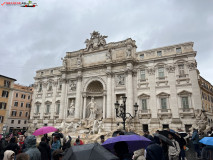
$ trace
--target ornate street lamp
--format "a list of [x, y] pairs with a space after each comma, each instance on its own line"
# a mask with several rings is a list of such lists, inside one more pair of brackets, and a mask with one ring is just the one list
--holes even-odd
[[[133, 118], [135, 118], [138, 110], [138, 104], [136, 103], [134, 104], [134, 108], [135, 114], [133, 117], [130, 113], [126, 113], [126, 101], [127, 97], [123, 96], [122, 98], [123, 100], [123, 104], [119, 104], [117, 100], [116, 103], [113, 105], [115, 105], [116, 113], [116, 117], [122, 118], [123, 122], [122, 121], [123, 125], [123, 129], [125, 130], [126, 119], [130, 117]], [[129, 115], [129, 117], [126, 116]]]

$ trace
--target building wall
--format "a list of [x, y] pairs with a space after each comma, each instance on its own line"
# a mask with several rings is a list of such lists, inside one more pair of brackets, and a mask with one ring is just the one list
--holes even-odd
[[[67, 122], [84, 120], [89, 118], [88, 102], [90, 102], [92, 97], [96, 98], [98, 104], [102, 106], [97, 117], [103, 117], [106, 130], [111, 130], [116, 128], [116, 123], [120, 121], [116, 116], [114, 105], [117, 99], [121, 103], [120, 96], [127, 95], [127, 100], [126, 104], [128, 113], [135, 114], [133, 105], [137, 102], [139, 105], [139, 111], [137, 112], [138, 122], [134, 126], [141, 130], [145, 124], [150, 129], [155, 129], [167, 126], [174, 129], [178, 127], [184, 129], [195, 123], [196, 123], [196, 115], [197, 111], [202, 109], [200, 90], [198, 83], [198, 75], [197, 64], [195, 59], [196, 53], [193, 49], [193, 43], [191, 42], [169, 46], [138, 52], [136, 52], [136, 48], [135, 41], [128, 39], [123, 41], [106, 44], [104, 47], [97, 49], [85, 49], [73, 52], [67, 52], [62, 67], [51, 68], [37, 71], [35, 79], [35, 88], [30, 120], [31, 118], [32, 127], [39, 127], [45, 124], [49, 125], [60, 126], [62, 121]], [[75, 111], [74, 115], [69, 116], [68, 111], [71, 105], [72, 98], [75, 102]], [[142, 109], [142, 100], [146, 99], [147, 105], [147, 109]], [[166, 109], [163, 109], [161, 103], [165, 97]], [[141, 78], [141, 71], [145, 72], [145, 78]], [[57, 114], [57, 104], [60, 104], [60, 110]], [[51, 106], [47, 114], [47, 106]], [[37, 113], [37, 106], [39, 106], [39, 112]], [[164, 74], [162, 77], [162, 69]], [[90, 84], [95, 83], [95, 85]]]
[[209, 127], [213, 125], [213, 86], [206, 80], [202, 77], [200, 76], [199, 80], [199, 84], [201, 91], [202, 107], [202, 109], [206, 112], [208, 120]]
[[[33, 88], [16, 84], [14, 84], [14, 88], [13, 95], [12, 104], [10, 110], [10, 112], [7, 123], [8, 127], [8, 132], [10, 128], [17, 129], [26, 129], [28, 126], [28, 122], [30, 115], [31, 106], [32, 100]], [[14, 114], [16, 111], [16, 115]], [[21, 111], [21, 115], [20, 113]]]
[[[12, 90], [15, 79], [10, 78], [5, 76], [0, 75], [0, 103], [6, 103], [6, 108], [3, 108], [3, 105], [0, 109], [0, 116], [4, 117], [0, 124], [0, 133], [4, 132], [3, 131], [3, 126], [7, 126], [6, 125], [8, 114], [8, 112], [11, 106], [12, 92], [14, 90]], [[7, 91], [9, 93], [7, 97], [2, 96], [3, 92], [3, 91]], [[11, 82], [9, 86], [5, 86], [5, 81]]]

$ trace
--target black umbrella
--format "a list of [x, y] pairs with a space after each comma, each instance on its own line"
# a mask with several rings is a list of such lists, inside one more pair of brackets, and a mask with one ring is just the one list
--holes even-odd
[[[115, 131], [114, 133], [113, 131], [112, 137], [116, 137], [118, 133], [120, 133], [123, 135], [139, 135], [137, 133], [133, 132], [127, 132], [119, 131]], [[121, 132], [122, 132], [123, 133], [121, 133]]]
[[163, 135], [161, 134], [154, 134], [155, 137], [157, 137], [169, 145], [173, 146], [173, 145], [172, 141]]
[[178, 133], [181, 137], [185, 137], [189, 135], [188, 134], [184, 132], [178, 132]]
[[94, 144], [89, 144], [74, 146], [70, 147], [63, 158], [63, 160], [97, 160], [95, 159], [100, 160], [118, 160], [118, 157], [117, 157], [100, 145], [101, 144], [96, 143], [92, 143]]
[[170, 133], [176, 141], [180, 142], [180, 138], [178, 137], [179, 136], [174, 133], [166, 130], [162, 130], [164, 131], [159, 131], [159, 134], [164, 135], [165, 137], [169, 137], [168, 136]]

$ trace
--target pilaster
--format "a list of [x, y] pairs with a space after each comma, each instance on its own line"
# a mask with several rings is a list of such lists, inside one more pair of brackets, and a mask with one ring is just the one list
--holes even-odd
[[74, 115], [75, 119], [79, 119], [80, 118], [80, 114], [81, 100], [81, 93], [82, 79], [82, 72], [80, 71], [78, 71], [77, 80], [76, 96], [76, 101], [75, 105], [76, 103], [75, 108], [75, 117]]

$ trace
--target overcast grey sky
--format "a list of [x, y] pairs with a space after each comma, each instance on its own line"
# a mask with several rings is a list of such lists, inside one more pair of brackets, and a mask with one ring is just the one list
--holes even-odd
[[[118, 41], [123, 40], [130, 37], [136, 41], [137, 47], [137, 51], [186, 42], [190, 41], [194, 41], [194, 48], [197, 52], [198, 69], [203, 77], [213, 84], [213, 0], [62, 0], [40, 0], [42, 1], [34, 0], [39, 5], [34, 8], [29, 8], [10, 6], [0, 6], [0, 63], [0, 74], [17, 79], [17, 83], [28, 85], [34, 83], [35, 70], [59, 66], [62, 64], [61, 57], [65, 57], [66, 51], [72, 51], [85, 48], [84, 40], [90, 37], [90, 33], [94, 30], [99, 31], [102, 35], [108, 35], [107, 42]], [[0, 0], [0, 3], [7, 2], [7, 0]], [[13, 0], [19, 2], [24, 2], [22, 1]]]

